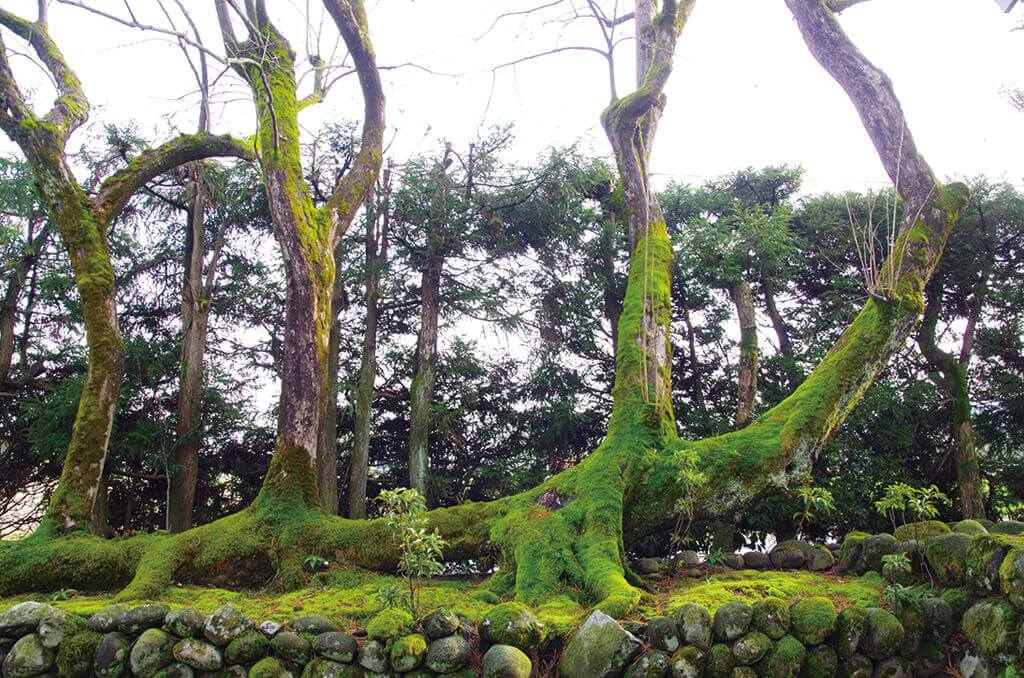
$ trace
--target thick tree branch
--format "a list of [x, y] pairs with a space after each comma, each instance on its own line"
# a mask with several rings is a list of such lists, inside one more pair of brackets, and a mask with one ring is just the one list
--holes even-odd
[[131, 196], [153, 178], [169, 170], [186, 163], [211, 157], [234, 157], [246, 160], [255, 160], [255, 152], [251, 145], [227, 135], [196, 134], [180, 136], [156, 148], [147, 150], [131, 161], [129, 166], [116, 172], [105, 180], [101, 185], [96, 198], [96, 211], [105, 224], [114, 219]]

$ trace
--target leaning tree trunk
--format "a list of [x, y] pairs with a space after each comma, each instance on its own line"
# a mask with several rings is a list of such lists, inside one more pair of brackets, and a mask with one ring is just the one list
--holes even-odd
[[737, 379], [737, 405], [734, 423], [736, 429], [743, 429], [753, 420], [757, 389], [757, 376], [759, 354], [755, 308], [750, 284], [744, 280], [730, 285], [730, 296], [736, 308], [740, 333], [740, 352]]

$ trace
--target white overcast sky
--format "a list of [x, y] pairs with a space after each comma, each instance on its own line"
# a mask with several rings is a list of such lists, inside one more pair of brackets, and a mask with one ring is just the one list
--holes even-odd
[[[662, 182], [670, 178], [695, 182], [743, 167], [785, 162], [806, 167], [805, 191], [861, 189], [886, 185], [885, 177], [850, 102], [809, 55], [782, 0], [700, 0], [680, 41], [667, 109], [661, 124], [652, 168]], [[487, 125], [516, 123], [518, 157], [529, 160], [549, 146], [577, 142], [601, 155], [608, 151], [597, 117], [608, 100], [605, 65], [599, 56], [587, 53], [562, 53], [492, 74], [492, 65], [558, 46], [597, 43], [597, 29], [583, 22], [567, 29], [544, 21], [558, 14], [511, 18], [478, 40], [499, 13], [531, 6], [527, 0], [369, 0], [371, 31], [380, 64], [416, 63], [458, 77], [443, 77], [406, 69], [385, 72], [393, 154], [398, 161], [411, 152], [434, 152], [440, 137], [462, 144]], [[1024, 180], [1024, 116], [1008, 104], [1004, 88], [1024, 85], [1024, 32], [1010, 30], [1024, 20], [1024, 6], [1005, 16], [992, 0], [873, 0], [844, 12], [841, 21], [864, 52], [891, 75], [919, 146], [940, 176], [970, 176], [983, 173], [1021, 185]], [[185, 131], [194, 126], [194, 98], [180, 98], [192, 88], [191, 75], [177, 48], [158, 36], [118, 27], [70, 6], [53, 4], [51, 11], [52, 32], [79, 73], [94, 107], [94, 122], [137, 122], [145, 133], [167, 134], [169, 119]], [[353, 82], [345, 82], [332, 91], [326, 103], [304, 113], [303, 124], [313, 130], [321, 121], [358, 116], [360, 103]], [[236, 79], [220, 89], [222, 99], [233, 101], [218, 109], [215, 131], [248, 132], [252, 127], [252, 109]], [[309, 3], [316, 24], [321, 19], [318, 0], [269, 0], [270, 9], [301, 55], [306, 34], [298, 14]], [[183, 0], [213, 48], [220, 49], [210, 0]], [[620, 94], [631, 84], [632, 44], [624, 44], [619, 50]], [[3, 5], [32, 16], [35, 0], [4, 0]], [[156, 23], [153, 0], [133, 0], [133, 5]], [[92, 0], [94, 5], [116, 13], [123, 7], [121, 0]], [[33, 66], [16, 59], [15, 68], [26, 82], [33, 78]], [[336, 39], [327, 19], [323, 52]], [[8, 46], [22, 47], [8, 34]], [[52, 95], [40, 87], [44, 102]]]

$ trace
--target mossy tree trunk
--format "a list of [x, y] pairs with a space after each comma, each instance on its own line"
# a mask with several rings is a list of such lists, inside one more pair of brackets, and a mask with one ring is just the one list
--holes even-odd
[[951, 455], [956, 472], [962, 518], [985, 518], [985, 510], [980, 466], [974, 441], [968, 375], [973, 343], [973, 334], [983, 301], [989, 266], [982, 273], [982, 279], [967, 323], [959, 357], [939, 347], [936, 338], [938, 320], [943, 304], [943, 276], [937, 274], [929, 283], [926, 290], [927, 301], [923, 321], [918, 334], [918, 344], [928, 364], [929, 370], [935, 373], [933, 379], [950, 408]]
[[383, 94], [367, 29], [365, 10], [358, 0], [324, 0], [324, 4], [341, 33], [356, 66], [364, 101], [364, 118], [360, 149], [349, 170], [340, 179], [323, 207], [316, 208], [302, 170], [298, 120], [299, 110], [323, 97], [319, 86], [311, 97], [300, 101], [297, 94], [294, 53], [284, 37], [271, 22], [265, 0], [245, 4], [245, 40], [236, 38], [229, 2], [214, 0], [226, 48], [236, 68], [249, 85], [257, 113], [257, 148], [275, 235], [280, 246], [286, 274], [286, 299], [282, 378], [277, 439], [274, 454], [257, 503], [266, 506], [294, 505], [319, 511], [324, 504], [317, 481], [318, 451], [328, 392], [327, 366], [331, 319], [331, 301], [335, 275], [334, 250], [376, 180], [380, 168], [383, 137]]
[[[643, 77], [637, 92], [613, 102], [602, 118], [621, 164], [633, 248], [623, 309], [620, 318], [612, 412], [606, 439], [588, 458], [531, 489], [506, 499], [431, 510], [424, 515], [449, 543], [445, 556], [456, 561], [497, 552], [502, 564], [489, 586], [529, 602], [539, 602], [558, 592], [580, 588], [605, 612], [619, 617], [629, 612], [639, 599], [638, 582], [625, 563], [625, 546], [672, 526], [683, 489], [679, 483], [681, 448], [693, 452], [709, 481], [691, 495], [699, 518], [713, 519], [734, 515], [756, 498], [803, 480], [816, 457], [893, 354], [902, 348], [924, 309], [923, 294], [952, 226], [967, 201], [966, 186], [940, 186], [915, 148], [889, 80], [852, 45], [822, 0], [787, 0], [812, 53], [850, 95], [889, 175], [898, 182], [909, 215], [879, 289], [817, 366], [791, 396], [741, 430], [697, 442], [677, 438], [670, 397], [668, 330], [672, 252], [660, 211], [647, 184], [646, 158], [664, 99], [661, 91], [670, 71], [673, 46], [694, 3], [664, 2], [657, 16], [643, 0], [637, 4]], [[268, 504], [259, 502], [249, 510], [159, 542], [143, 556], [121, 598], [156, 595], [174, 579], [214, 570], [230, 560], [249, 562], [269, 554], [282, 584], [297, 583], [303, 556], [317, 554], [369, 568], [393, 569], [397, 556], [382, 520], [358, 521], [324, 516], [320, 511], [275, 510], [267, 521]], [[29, 578], [22, 560], [0, 553], [0, 590], [19, 590]], [[63, 562], [61, 549], [46, 551], [46, 566], [34, 569], [65, 582], [80, 576]], [[125, 574], [123, 550], [106, 556]]]
[[737, 405], [734, 423], [736, 429], [743, 429], [753, 420], [756, 401], [759, 351], [757, 332], [756, 313], [750, 284], [746, 281], [739, 281], [732, 284], [728, 291], [736, 309], [740, 333], [739, 344], [740, 351], [737, 378]]
[[[326, 512], [333, 515], [338, 513], [339, 506], [337, 457], [338, 449], [338, 434], [337, 430], [338, 414], [339, 373], [341, 332], [340, 313], [349, 303], [341, 276], [336, 275], [332, 287], [327, 362], [327, 400], [318, 444], [317, 461], [317, 482], [323, 507]], [[343, 263], [343, 250], [340, 244], [334, 250], [335, 271]]]
[[102, 183], [96, 196], [89, 196], [75, 179], [66, 160], [66, 146], [71, 135], [88, 119], [89, 104], [79, 79], [49, 35], [44, 2], [40, 3], [41, 13], [35, 22], [0, 9], [0, 23], [29, 45], [52, 76], [58, 95], [51, 111], [39, 116], [27, 103], [9, 63], [7, 47], [0, 40], [0, 127], [25, 155], [52, 223], [69, 255], [82, 309], [88, 352], [88, 368], [60, 480], [51, 497], [40, 534], [91, 529], [97, 493], [103, 490], [101, 483], [106, 453], [123, 375], [123, 344], [117, 320], [114, 277], [108, 250], [107, 231], [130, 196], [153, 177], [192, 160], [219, 155], [250, 156], [246, 147], [231, 139], [204, 134], [179, 137], [134, 159], [128, 167], [113, 174]]

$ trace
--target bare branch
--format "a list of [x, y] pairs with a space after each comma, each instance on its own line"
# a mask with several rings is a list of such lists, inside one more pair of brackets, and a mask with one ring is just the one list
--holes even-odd
[[607, 53], [603, 50], [590, 46], [565, 46], [563, 47], [555, 48], [523, 57], [493, 66], [491, 70], [495, 71], [562, 52], [577, 51], [582, 51], [595, 53], [607, 59]]
[[839, 13], [853, 6], [866, 1], [867, 0], [827, 0], [826, 4], [829, 9], [835, 13]]
[[488, 28], [474, 40], [479, 41], [488, 35], [499, 23], [505, 19], [517, 16], [527, 16], [537, 12], [563, 4], [566, 0], [552, 0], [552, 1], [528, 9], [512, 11], [499, 14]]

